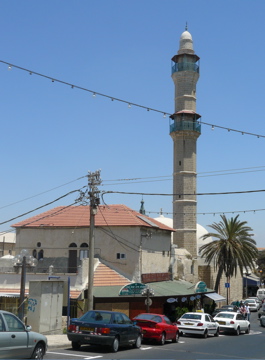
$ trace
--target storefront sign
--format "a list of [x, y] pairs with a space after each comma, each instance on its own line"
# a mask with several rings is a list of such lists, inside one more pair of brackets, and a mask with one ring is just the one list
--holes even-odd
[[134, 283], [126, 285], [120, 290], [119, 295], [120, 296], [125, 296], [136, 295], [141, 295], [142, 291], [146, 288], [146, 285], [141, 283]]
[[201, 281], [197, 283], [195, 287], [195, 292], [198, 293], [207, 292], [207, 286], [205, 282]]

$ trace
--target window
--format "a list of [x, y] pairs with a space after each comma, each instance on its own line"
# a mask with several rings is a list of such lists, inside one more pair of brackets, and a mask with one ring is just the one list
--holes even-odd
[[35, 248], [32, 252], [32, 256], [35, 258], [37, 258], [37, 251]]
[[116, 256], [117, 259], [126, 259], [126, 254], [122, 253], [117, 253]]
[[41, 249], [38, 253], [38, 260], [42, 260], [44, 257], [44, 251]]
[[25, 331], [25, 328], [23, 324], [20, 320], [13, 316], [14, 315], [4, 313], [3, 315], [6, 321], [8, 326], [8, 330], [11, 331]]

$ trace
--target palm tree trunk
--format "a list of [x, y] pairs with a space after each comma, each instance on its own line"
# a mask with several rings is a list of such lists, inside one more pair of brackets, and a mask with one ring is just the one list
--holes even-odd
[[223, 266], [220, 266], [217, 273], [215, 284], [214, 290], [217, 292], [218, 292], [218, 287], [219, 289], [220, 282], [223, 272]]

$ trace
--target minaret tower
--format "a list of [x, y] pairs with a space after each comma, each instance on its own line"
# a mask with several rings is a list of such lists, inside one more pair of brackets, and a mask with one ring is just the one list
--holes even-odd
[[174, 144], [173, 204], [173, 228], [177, 230], [174, 234], [173, 243], [189, 251], [193, 257], [197, 256], [196, 226], [197, 224], [196, 175], [196, 143], [201, 131], [201, 126], [198, 120], [201, 116], [196, 113], [196, 86], [199, 76], [199, 57], [194, 53], [192, 36], [187, 30], [187, 25], [185, 30], [180, 37], [180, 44], [178, 52], [172, 59], [172, 76], [175, 86], [175, 113], [169, 117], [174, 121], [170, 126], [170, 136], [172, 137]]

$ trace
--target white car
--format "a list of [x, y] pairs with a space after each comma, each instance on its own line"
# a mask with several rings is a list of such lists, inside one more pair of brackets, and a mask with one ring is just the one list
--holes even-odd
[[247, 299], [254, 299], [258, 305], [258, 311], [260, 309], [262, 305], [262, 301], [260, 300], [256, 297], [250, 297]]
[[178, 327], [181, 334], [198, 334], [205, 338], [207, 338], [211, 333], [215, 336], [219, 336], [219, 324], [214, 320], [212, 316], [206, 313], [196, 312], [189, 312], [184, 314], [178, 319], [177, 324]]
[[244, 303], [245, 305], [248, 304], [250, 312], [251, 311], [258, 311], [259, 309], [259, 305], [256, 301], [256, 300], [252, 298], [249, 298], [245, 300]]
[[247, 334], [249, 334], [250, 330], [250, 322], [244, 318], [245, 317], [241, 314], [236, 312], [219, 312], [214, 318], [214, 320], [218, 322], [220, 327], [220, 331], [236, 333], [234, 334], [238, 335], [243, 331]]

